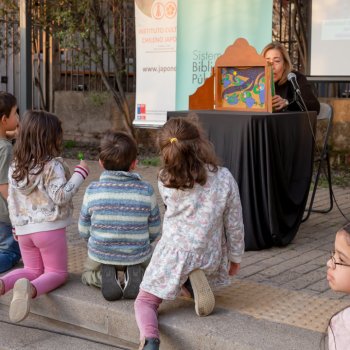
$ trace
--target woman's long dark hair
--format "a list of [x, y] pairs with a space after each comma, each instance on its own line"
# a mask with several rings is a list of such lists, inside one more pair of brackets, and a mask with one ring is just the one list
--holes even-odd
[[198, 117], [195, 115], [185, 117], [171, 118], [160, 130], [158, 137], [158, 143], [163, 160], [163, 165], [158, 176], [165, 186], [171, 188], [182, 189], [193, 188], [195, 183], [203, 185], [207, 182], [207, 170], [217, 171], [219, 163], [212, 145], [204, 134], [204, 132], [198, 122]]
[[61, 122], [56, 115], [40, 110], [29, 110], [31, 111], [26, 111], [20, 124], [17, 139], [14, 148], [14, 171], [12, 176], [17, 182], [29, 178], [29, 174], [39, 175], [42, 172], [46, 163], [50, 160], [60, 155], [62, 142], [63, 130], [62, 132]]

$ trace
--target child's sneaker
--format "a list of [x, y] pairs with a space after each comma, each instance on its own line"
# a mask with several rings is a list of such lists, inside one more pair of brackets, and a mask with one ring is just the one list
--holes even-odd
[[24, 278], [20, 278], [22, 279], [17, 280], [14, 285], [13, 292], [13, 297], [10, 306], [9, 313], [9, 317], [11, 321], [16, 323], [21, 321], [25, 319], [29, 313], [30, 309], [30, 304], [32, 292], [32, 288], [31, 284], [29, 280]]
[[117, 271], [114, 265], [108, 265], [102, 264], [101, 267], [101, 272], [102, 282], [101, 291], [104, 298], [109, 301], [113, 301], [121, 299], [123, 295], [123, 291], [119, 281], [118, 278]]
[[140, 350], [159, 350], [159, 348], [160, 340], [157, 338], [144, 338], [141, 343], [139, 349]]
[[125, 299], [135, 299], [137, 296], [139, 292], [139, 288], [142, 281], [144, 270], [141, 265], [137, 264], [139, 265], [133, 265], [127, 266], [125, 273], [125, 284], [123, 294]]
[[213, 310], [215, 305], [215, 298], [207, 279], [203, 271], [201, 270], [194, 270], [189, 274], [189, 278], [193, 291], [194, 298], [195, 304], [195, 310], [198, 316], [206, 316], [210, 314]]

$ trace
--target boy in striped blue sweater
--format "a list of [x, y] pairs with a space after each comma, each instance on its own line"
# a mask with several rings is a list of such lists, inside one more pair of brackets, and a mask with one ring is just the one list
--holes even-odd
[[[99, 181], [92, 182], [86, 190], [81, 210], [78, 227], [80, 236], [88, 240], [88, 256], [82, 278], [84, 284], [100, 287], [105, 300], [117, 300], [121, 298], [132, 299], [136, 298], [143, 275], [144, 270], [152, 255], [152, 243], [159, 237], [161, 221], [155, 193], [153, 188], [149, 183], [142, 181], [140, 175], [132, 171], [136, 168], [137, 146], [134, 140], [127, 133], [110, 131], [101, 139], [99, 161], [104, 170], [101, 175]], [[118, 280], [118, 271], [124, 272], [124, 285]]]

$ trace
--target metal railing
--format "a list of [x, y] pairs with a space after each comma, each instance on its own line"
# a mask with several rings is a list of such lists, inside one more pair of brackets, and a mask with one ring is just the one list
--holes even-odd
[[19, 24], [17, 18], [13, 18], [8, 16], [6, 16], [0, 20], [0, 86], [0, 90], [4, 91], [9, 92], [19, 97], [19, 55], [18, 36], [18, 32]]
[[[106, 90], [99, 71], [92, 58], [83, 60], [83, 55], [77, 50], [62, 47], [47, 33], [41, 27], [36, 20], [45, 15], [45, 0], [29, 0], [32, 18], [31, 38], [32, 60], [32, 108], [52, 110], [53, 92], [57, 90], [76, 91], [101, 91]], [[111, 44], [115, 49], [119, 64], [117, 69], [106, 51], [102, 52], [103, 58], [103, 68], [111, 83], [116, 85], [116, 73], [120, 76], [125, 92], [134, 92], [136, 87], [135, 66], [135, 33], [134, 0], [115, 1], [117, 12], [108, 18], [105, 26]], [[19, 29], [19, 13], [15, 11], [0, 19], [0, 90], [12, 93], [18, 98], [20, 94], [19, 86], [20, 82]], [[82, 40], [80, 48], [86, 50], [88, 44]], [[97, 36], [95, 36], [95, 44], [99, 44]]]
[[[75, 50], [60, 46], [33, 20], [32, 25], [32, 108], [42, 108], [52, 110], [53, 92], [57, 90], [76, 91], [102, 91], [106, 90], [100, 73], [92, 57], [84, 60], [81, 51], [87, 49], [87, 43], [82, 39], [80, 50]], [[136, 80], [135, 71], [136, 73], [134, 0], [114, 1], [116, 11], [107, 20], [105, 26], [110, 42], [115, 48], [119, 65], [119, 72], [107, 52], [103, 52], [103, 68], [110, 82], [116, 85], [116, 74], [118, 74], [126, 92], [135, 92]], [[307, 33], [310, 25], [310, 0], [274, 0], [273, 9], [273, 40], [279, 41], [285, 45], [290, 55], [294, 67], [300, 71], [308, 73], [308, 37]], [[0, 89], [10, 92], [19, 97], [20, 66], [19, 53], [19, 13], [14, 12], [0, 19]], [[316, 86], [320, 97], [350, 97], [350, 84], [346, 82], [334, 82], [317, 82]], [[34, 19], [45, 15], [45, 0], [27, 0], [31, 3], [32, 15]], [[95, 45], [99, 40], [96, 35]]]
[[[136, 83], [135, 74], [135, 29], [134, 6], [134, 0], [128, 0], [117, 3], [120, 4], [113, 16], [108, 17], [105, 24], [105, 28], [110, 44], [114, 47], [117, 57], [119, 65], [116, 67], [104, 46], [100, 42], [98, 35], [88, 39], [93, 40], [95, 46], [100, 47], [100, 54], [103, 58], [103, 66], [107, 76], [112, 84], [116, 84], [116, 73], [121, 79], [125, 92], [135, 92]], [[60, 81], [58, 89], [62, 90], [89, 91], [102, 91], [106, 89], [103, 83], [101, 75], [96, 64], [93, 59], [92, 54], [89, 59], [85, 56], [88, 45], [86, 40], [81, 40], [79, 50], [62, 47], [60, 47]]]

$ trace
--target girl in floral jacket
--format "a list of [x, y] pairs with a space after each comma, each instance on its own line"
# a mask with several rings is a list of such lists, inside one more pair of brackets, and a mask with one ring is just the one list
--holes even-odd
[[166, 207], [163, 225], [163, 234], [154, 252], [150, 263], [146, 270], [135, 305], [136, 320], [140, 330], [141, 348], [147, 350], [159, 349], [159, 335], [157, 315], [158, 308], [163, 299], [170, 300], [174, 299], [180, 294], [194, 296], [196, 313], [201, 317], [211, 314], [215, 304], [215, 299], [211, 289], [229, 285], [231, 276], [238, 272], [244, 249], [244, 232], [240, 199], [238, 187], [229, 170], [219, 166], [212, 146], [206, 138], [197, 122], [190, 117], [170, 119], [160, 131], [158, 142], [163, 160], [163, 165], [159, 174], [159, 190]]

